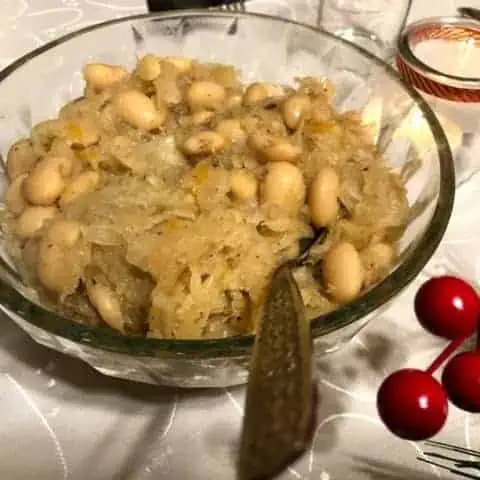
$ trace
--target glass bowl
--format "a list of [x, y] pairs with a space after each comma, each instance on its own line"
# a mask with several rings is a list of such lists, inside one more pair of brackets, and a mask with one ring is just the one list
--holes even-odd
[[[8, 148], [14, 140], [28, 134], [32, 125], [55, 115], [61, 105], [83, 94], [81, 67], [91, 60], [133, 66], [138, 56], [152, 51], [161, 55], [179, 55], [198, 59], [233, 64], [243, 72], [244, 79], [291, 84], [294, 76], [328, 76], [336, 86], [335, 105], [341, 111], [356, 109], [363, 112], [364, 120], [370, 123], [380, 149], [394, 169], [407, 171], [412, 159], [420, 158], [419, 168], [411, 171], [407, 186], [412, 218], [400, 242], [400, 259], [387, 278], [354, 301], [311, 322], [316, 356], [340, 348], [374, 318], [417, 276], [438, 246], [450, 217], [454, 196], [454, 169], [448, 142], [433, 112], [414, 90], [404, 85], [393, 69], [360, 48], [320, 30], [290, 21], [261, 15], [203, 11], [183, 11], [116, 19], [71, 33], [24, 56], [0, 72], [0, 148], [4, 159]], [[41, 344], [81, 359], [102, 373], [131, 380], [185, 387], [222, 387], [246, 383], [253, 335], [214, 340], [167, 340], [124, 337], [106, 328], [95, 328], [71, 322], [42, 307], [29, 287], [23, 283], [9, 259], [2, 238], [0, 262], [0, 309]]]

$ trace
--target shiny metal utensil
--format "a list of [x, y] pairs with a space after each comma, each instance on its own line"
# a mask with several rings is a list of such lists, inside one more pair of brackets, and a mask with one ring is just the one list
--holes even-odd
[[[157, 12], [161, 12], [169, 10], [197, 9], [198, 8], [217, 8], [231, 4], [245, 3], [244, 1], [232, 0], [147, 0], [147, 5], [148, 11], [152, 13]], [[228, 10], [233, 12], [242, 11], [246, 11], [245, 10]]]
[[473, 450], [442, 442], [434, 441], [427, 441], [425, 444], [440, 451], [424, 451], [422, 456], [417, 457], [417, 460], [448, 471], [460, 477], [480, 480], [480, 452]]
[[273, 478], [285, 469], [307, 449], [311, 441], [315, 426], [316, 400], [316, 388], [312, 380], [312, 344], [309, 324], [306, 319], [303, 303], [298, 287], [292, 275], [291, 263], [283, 265], [274, 273], [256, 337], [250, 368], [239, 460], [238, 476], [239, 480], [265, 480]]
[[[225, 3], [221, 5], [218, 9], [228, 12], [233, 13], [242, 13], [246, 11], [245, 0], [239, 0], [231, 3]], [[228, 33], [230, 35], [236, 35], [238, 28], [238, 18], [235, 18], [233, 22], [229, 28]], [[218, 8], [213, 8], [216, 9]]]
[[235, 1], [228, 3], [224, 3], [218, 7], [222, 11], [223, 11], [235, 13], [241, 13], [246, 11], [246, 9], [245, 0], [238, 0], [240, 1]]
[[460, 15], [480, 21], [480, 9], [471, 7], [460, 7], [456, 9]]

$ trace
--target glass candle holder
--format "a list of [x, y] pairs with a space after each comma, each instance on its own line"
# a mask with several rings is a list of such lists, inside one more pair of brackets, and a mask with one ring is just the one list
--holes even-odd
[[433, 17], [421, 20], [408, 26], [399, 37], [396, 65], [405, 82], [415, 87], [433, 108], [442, 124], [455, 157], [455, 163], [457, 187], [472, 177], [480, 168], [477, 151], [480, 146], [480, 22], [460, 17]]
[[397, 66], [403, 77], [410, 83], [420, 90], [431, 95], [448, 100], [467, 103], [480, 103], [480, 23], [462, 18], [452, 17], [435, 17], [416, 22], [405, 29], [399, 40], [399, 53], [397, 57]]

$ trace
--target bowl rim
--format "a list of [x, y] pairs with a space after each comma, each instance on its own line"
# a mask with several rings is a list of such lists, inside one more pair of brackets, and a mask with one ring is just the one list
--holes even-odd
[[447, 27], [456, 27], [477, 32], [480, 34], [480, 22], [463, 17], [451, 16], [437, 16], [425, 18], [411, 24], [404, 29], [400, 35], [398, 41], [398, 52], [403, 61], [411, 68], [421, 75], [431, 79], [441, 84], [450, 86], [461, 89], [465, 89], [480, 90], [480, 77], [464, 77], [451, 74], [435, 69], [420, 59], [415, 53], [414, 48], [414, 39], [417, 34], [425, 30], [430, 29], [435, 30], [438, 34], [435, 38], [443, 39], [442, 31]]
[[[455, 176], [452, 155], [446, 136], [434, 113], [419, 93], [403, 82], [397, 72], [391, 66], [360, 47], [336, 36], [322, 29], [291, 20], [264, 14], [228, 12], [192, 9], [157, 13], [139, 14], [105, 21], [71, 32], [33, 50], [13, 62], [0, 72], [0, 82], [32, 59], [75, 37], [116, 24], [145, 20], [179, 19], [189, 17], [205, 17], [254, 18], [290, 25], [319, 34], [340, 45], [355, 50], [382, 70], [408, 94], [427, 121], [436, 143], [439, 159], [440, 183], [437, 203], [429, 224], [414, 248], [409, 248], [402, 261], [389, 276], [352, 302], [311, 320], [311, 331], [314, 339], [353, 324], [385, 304], [403, 290], [419, 274], [438, 246], [446, 229], [452, 211], [455, 191]], [[102, 350], [141, 357], [161, 356], [218, 357], [237, 357], [249, 353], [253, 345], [254, 335], [242, 335], [219, 339], [188, 340], [147, 338], [121, 335], [106, 327], [92, 327], [72, 321], [41, 307], [29, 300], [6, 280], [0, 277], [0, 309], [10, 317], [13, 313], [22, 324], [30, 324], [52, 334], [80, 344]], [[13, 274], [6, 272], [7, 277]]]

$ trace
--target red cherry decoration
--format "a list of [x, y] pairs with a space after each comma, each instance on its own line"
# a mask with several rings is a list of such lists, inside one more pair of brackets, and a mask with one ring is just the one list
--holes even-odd
[[458, 407], [463, 410], [474, 413], [480, 413], [480, 353], [476, 352], [465, 352], [457, 355], [448, 362], [444, 370], [442, 377], [442, 382], [448, 394], [450, 401]]
[[[443, 276], [428, 280], [418, 291], [414, 301], [415, 312], [419, 322], [424, 328], [433, 334], [451, 340], [425, 371], [414, 369], [405, 369], [392, 373], [382, 384], [377, 395], [377, 408], [380, 418], [390, 431], [401, 438], [415, 441], [424, 440], [437, 434], [445, 423], [448, 412], [448, 400], [461, 409], [474, 413], [480, 413], [480, 299], [475, 289], [461, 279], [451, 276]], [[477, 347], [475, 352], [467, 352], [456, 355], [447, 363], [442, 376], [443, 385], [432, 376], [452, 354], [477, 329]]]
[[477, 327], [480, 314], [480, 301], [476, 291], [467, 282], [452, 276], [442, 276], [431, 279], [424, 283], [417, 293], [415, 299], [415, 312], [419, 322], [424, 328], [433, 334], [451, 340], [471, 335]]
[[404, 439], [417, 441], [427, 439], [440, 431], [446, 421], [448, 410], [448, 401], [446, 393], [441, 384], [427, 372], [414, 369], [405, 369], [392, 373], [382, 384], [377, 395], [377, 407], [380, 417], [389, 430], [396, 435]]

